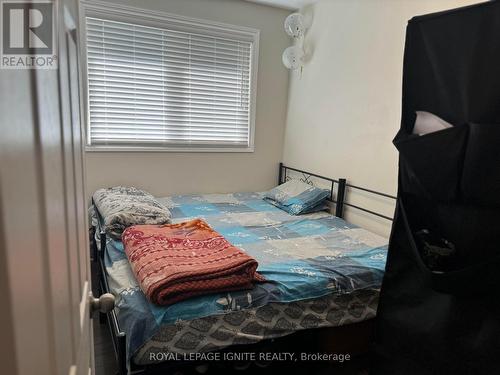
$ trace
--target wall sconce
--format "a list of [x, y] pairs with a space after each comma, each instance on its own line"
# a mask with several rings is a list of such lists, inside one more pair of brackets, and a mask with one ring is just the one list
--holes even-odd
[[302, 69], [305, 55], [303, 45], [304, 36], [306, 31], [310, 26], [311, 22], [303, 15], [299, 13], [292, 13], [285, 19], [284, 26], [285, 30], [288, 35], [294, 38], [295, 42], [294, 46], [290, 46], [283, 52], [282, 61], [285, 67], [292, 70]]
[[302, 67], [304, 58], [304, 52], [302, 48], [297, 46], [291, 46], [286, 48], [282, 56], [282, 60], [285, 67], [292, 70], [296, 70]]

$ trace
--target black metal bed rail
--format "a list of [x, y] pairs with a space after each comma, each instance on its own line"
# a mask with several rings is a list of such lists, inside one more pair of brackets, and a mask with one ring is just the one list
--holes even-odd
[[353, 204], [347, 203], [343, 203], [348, 207], [354, 208], [356, 209], [373, 215], [390, 221], [393, 221], [393, 218], [390, 217], [380, 213], [367, 209], [363, 208]]
[[[386, 198], [394, 200], [397, 200], [397, 197], [370, 189], [350, 184], [346, 184], [346, 188], [363, 191], [372, 194]], [[344, 202], [344, 205], [373, 215], [390, 221], [392, 222], [393, 218], [375, 211], [371, 210], [355, 205], [351, 203]]]
[[354, 185], [350, 184], [346, 184], [347, 187], [354, 189], [360, 190], [377, 195], [388, 198], [396, 200], [397, 198], [398, 197], [394, 196], [384, 193], [361, 187]]

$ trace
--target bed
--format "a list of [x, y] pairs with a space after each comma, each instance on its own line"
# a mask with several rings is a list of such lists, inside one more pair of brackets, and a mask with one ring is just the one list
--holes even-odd
[[[313, 177], [331, 185], [330, 202], [335, 205], [335, 215], [323, 211], [297, 216], [289, 214], [262, 199], [262, 193], [209, 194], [205, 195], [181, 195], [159, 198], [160, 202], [170, 209], [174, 223], [196, 218], [202, 218], [234, 245], [245, 251], [259, 262], [258, 272], [268, 281], [256, 285], [252, 290], [207, 295], [191, 298], [166, 307], [152, 304], [145, 298], [134, 277], [120, 241], [113, 240], [97, 229], [96, 255], [100, 292], [112, 292], [116, 297], [116, 307], [107, 317], [113, 337], [121, 374], [157, 366], [159, 358], [169, 359], [165, 354], [207, 353], [264, 342], [306, 330], [341, 326], [367, 321], [375, 316], [379, 289], [385, 267], [387, 244], [388, 240], [342, 220], [344, 206], [350, 205], [344, 200], [346, 188], [359, 188], [374, 194], [383, 194], [350, 185], [343, 179], [335, 180], [280, 165], [279, 182], [285, 182], [295, 171], [304, 182], [313, 184]], [[390, 219], [377, 213], [353, 206], [366, 212]], [[99, 214], [95, 225], [99, 228]]]

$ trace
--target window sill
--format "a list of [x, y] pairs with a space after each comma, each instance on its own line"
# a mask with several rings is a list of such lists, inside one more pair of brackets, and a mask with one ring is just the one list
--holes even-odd
[[144, 147], [122, 146], [85, 146], [85, 152], [156, 152], [179, 153], [254, 153], [254, 146], [246, 147], [233, 148], [229, 147], [199, 147], [195, 148], [183, 147]]

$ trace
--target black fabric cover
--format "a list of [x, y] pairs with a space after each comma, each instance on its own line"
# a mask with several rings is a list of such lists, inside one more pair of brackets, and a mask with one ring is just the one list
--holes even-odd
[[[394, 142], [400, 153], [398, 203], [390, 241], [387, 266], [381, 293], [377, 319], [373, 363], [373, 374], [500, 374], [500, 2], [492, 2], [414, 18], [408, 23], [404, 63], [402, 124]], [[457, 255], [452, 269], [443, 273], [432, 272], [423, 260], [414, 234], [424, 228], [456, 245]], [[455, 126], [449, 129], [421, 136], [411, 135], [418, 109], [434, 113]]]

